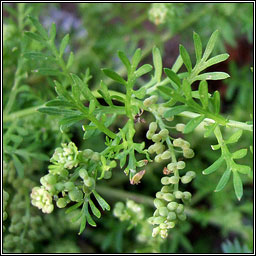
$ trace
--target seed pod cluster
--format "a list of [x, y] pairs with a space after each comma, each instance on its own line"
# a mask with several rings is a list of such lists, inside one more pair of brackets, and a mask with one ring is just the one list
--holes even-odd
[[180, 147], [181, 148], [183, 152], [183, 156], [186, 158], [193, 158], [195, 154], [194, 155], [194, 151], [190, 148], [190, 143], [187, 141], [181, 138], [178, 138], [173, 140], [173, 146], [178, 147]]

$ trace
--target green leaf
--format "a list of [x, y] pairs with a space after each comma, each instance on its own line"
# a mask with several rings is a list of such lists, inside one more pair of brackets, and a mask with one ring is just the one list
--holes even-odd
[[215, 192], [218, 192], [222, 190], [226, 185], [230, 177], [231, 173], [231, 169], [228, 168], [223, 174], [215, 190]]
[[99, 92], [103, 97], [105, 101], [106, 101], [109, 106], [113, 106], [113, 105], [110, 94], [109, 93], [107, 85], [102, 81], [101, 80], [100, 87], [101, 85], [101, 90], [99, 90]]
[[70, 102], [74, 102], [74, 101], [70, 94], [66, 90], [58, 81], [54, 80], [55, 86], [56, 86], [55, 89], [57, 93], [59, 96], [63, 96], [65, 98]]
[[93, 189], [93, 193], [96, 199], [103, 210], [108, 210], [109, 212], [110, 208], [110, 207], [108, 203], [94, 190]]
[[72, 95], [74, 99], [77, 103], [81, 102], [80, 98], [81, 94], [81, 91], [79, 85], [75, 83], [73, 83], [72, 86]]
[[57, 99], [49, 101], [44, 105], [49, 106], [50, 106], [59, 107], [57, 106], [64, 107], [74, 107], [75, 105], [65, 100], [62, 100]]
[[215, 91], [213, 95], [212, 100], [214, 108], [214, 113], [218, 114], [220, 111], [220, 95], [219, 91]]
[[33, 71], [36, 73], [37, 73], [41, 75], [52, 76], [56, 76], [63, 75], [63, 73], [56, 69], [48, 68], [37, 68], [39, 69]]
[[39, 34], [27, 31], [23, 33], [26, 35], [25, 36], [29, 37], [29, 38], [40, 42], [45, 44], [45, 42], [44, 38], [39, 35]]
[[236, 196], [239, 201], [240, 201], [243, 195], [243, 186], [242, 181], [237, 171], [234, 171], [233, 174], [233, 183]]
[[205, 138], [209, 137], [214, 131], [217, 125], [217, 123], [215, 123], [205, 126], [205, 130], [204, 135]]
[[236, 143], [240, 138], [242, 136], [243, 130], [239, 130], [237, 131], [229, 137], [229, 139], [224, 142], [227, 144], [229, 144]]
[[158, 89], [162, 92], [168, 96], [169, 96], [177, 101], [184, 103], [185, 103], [185, 99], [178, 93], [176, 92], [171, 88], [167, 86], [158, 86]]
[[56, 36], [56, 24], [54, 23], [52, 23], [50, 31], [50, 37], [49, 37], [51, 41], [54, 41]]
[[246, 156], [247, 154], [247, 149], [241, 149], [233, 153], [232, 154], [232, 158], [235, 159], [240, 159]]
[[74, 61], [74, 56], [73, 52], [70, 52], [70, 53], [67, 63], [66, 67], [67, 69], [71, 68], [72, 65]]
[[39, 52], [26, 52], [22, 55], [26, 58], [31, 59], [38, 59], [42, 60], [41, 59], [45, 60], [56, 61], [56, 59], [52, 56]]
[[132, 59], [131, 63], [132, 61], [131, 67], [133, 71], [135, 71], [141, 59], [141, 50], [139, 47], [135, 52], [132, 58]]
[[167, 118], [177, 115], [180, 113], [181, 113], [185, 111], [189, 110], [189, 107], [184, 105], [180, 105], [182, 106], [176, 106], [169, 109], [164, 113], [164, 117]]
[[83, 202], [79, 202], [75, 204], [68, 208], [65, 212], [65, 214], [69, 214], [71, 212], [75, 210], [81, 206]]
[[60, 57], [63, 55], [66, 48], [68, 44], [69, 40], [69, 34], [65, 35], [60, 44], [59, 53]]
[[81, 219], [80, 229], [78, 234], [80, 235], [84, 230], [86, 226], [86, 216], [84, 215], [82, 215], [82, 221]]
[[102, 69], [102, 70], [106, 76], [110, 77], [113, 80], [126, 86], [126, 82], [122, 77], [112, 70], [110, 69]]
[[144, 65], [139, 68], [139, 69], [135, 71], [135, 75], [137, 78], [151, 71], [153, 67], [149, 64], [144, 64]]
[[134, 92], [134, 93], [136, 97], [136, 98], [141, 99], [143, 99], [145, 97], [146, 93], [146, 88], [145, 87], [141, 87], [139, 90], [135, 91]]
[[192, 71], [192, 64], [190, 58], [190, 57], [187, 51], [183, 45], [180, 45], [179, 48], [180, 54], [182, 58], [183, 62], [185, 65], [189, 73]]
[[45, 29], [40, 23], [41, 22], [37, 21], [39, 20], [31, 16], [28, 16], [28, 17], [32, 23], [36, 28], [40, 35], [46, 40], [48, 40], [48, 34]]
[[218, 37], [218, 30], [216, 30], [211, 36], [208, 42], [204, 53], [202, 58], [205, 62], [206, 61], [208, 57], [209, 57], [213, 50], [217, 39]]
[[89, 104], [89, 114], [92, 114], [94, 111], [96, 107], [95, 102], [94, 100], [91, 100]]
[[177, 74], [170, 69], [166, 68], [164, 68], [164, 71], [168, 78], [171, 80], [180, 87], [181, 87], [181, 81]]
[[201, 60], [202, 54], [202, 43], [199, 35], [195, 32], [193, 34], [194, 44], [196, 56], [197, 63]]
[[102, 217], [101, 216], [101, 213], [98, 209], [94, 204], [92, 200], [90, 199], [89, 201], [90, 207], [94, 215], [98, 218]]
[[208, 86], [207, 82], [203, 80], [203, 81], [200, 82], [199, 87], [199, 92], [200, 100], [204, 109], [207, 109], [208, 105]]
[[162, 59], [160, 51], [157, 47], [154, 47], [152, 52], [153, 58], [153, 63], [155, 71], [154, 77], [155, 77], [157, 82], [160, 82], [161, 81], [162, 71]]
[[24, 176], [24, 167], [22, 163], [18, 157], [14, 154], [10, 155], [12, 156], [13, 162], [17, 172], [19, 178], [23, 178]]
[[87, 202], [85, 209], [84, 208], [85, 212], [85, 215], [87, 219], [88, 224], [94, 227], [96, 227], [97, 226], [93, 219], [92, 218], [88, 210], [88, 204]]
[[119, 58], [125, 66], [128, 72], [130, 71], [131, 67], [130, 61], [129, 60], [125, 54], [124, 52], [120, 51], [118, 51], [118, 54]]
[[218, 169], [219, 169], [223, 162], [224, 162], [224, 158], [222, 157], [221, 157], [218, 159], [211, 165], [202, 172], [205, 176], [206, 175], [210, 174], [214, 172]]
[[224, 61], [229, 58], [229, 54], [225, 53], [226, 54], [221, 54], [211, 58], [212, 59], [210, 59], [205, 63], [206, 67], [209, 67], [216, 64]]
[[201, 115], [197, 117], [190, 120], [186, 125], [183, 132], [185, 134], [192, 132], [204, 119], [205, 118], [204, 115]]
[[211, 145], [211, 147], [213, 150], [217, 150], [221, 148], [221, 145], [219, 144], [215, 145]]
[[39, 112], [51, 115], [68, 115], [79, 114], [79, 112], [77, 111], [68, 110], [64, 109], [49, 107], [42, 107], [37, 109]]
[[187, 80], [188, 79], [183, 79], [182, 86], [182, 90], [187, 100], [192, 98], [191, 92], [192, 90], [191, 91], [191, 86]]
[[224, 72], [207, 72], [209, 73], [205, 73], [197, 76], [193, 79], [193, 82], [199, 80], [222, 80], [230, 77], [229, 74], [228, 74]]
[[23, 140], [24, 139], [20, 136], [16, 136], [18, 135], [11, 134], [11, 136], [10, 134], [8, 138], [13, 142], [17, 144], [20, 144]]
[[61, 130], [64, 130], [62, 129], [67, 128], [82, 120], [85, 120], [85, 115], [79, 114], [80, 115], [75, 115], [62, 118], [59, 122], [59, 123], [61, 126]]
[[173, 72], [177, 73], [183, 64], [183, 61], [181, 55], [179, 55], [176, 60], [172, 67]]
[[251, 169], [249, 166], [243, 165], [235, 164], [235, 168], [234, 169], [243, 174], [248, 175], [250, 173]]

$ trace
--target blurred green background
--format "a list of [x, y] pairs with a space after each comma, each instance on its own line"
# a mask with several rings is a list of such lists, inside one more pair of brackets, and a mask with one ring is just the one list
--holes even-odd
[[[23, 61], [22, 72], [26, 74], [23, 78], [8, 120], [4, 122], [4, 134], [13, 134], [13, 140], [4, 140], [3, 187], [10, 195], [6, 209], [8, 217], [4, 224], [4, 248], [5, 252], [54, 253], [123, 253], [134, 252], [193, 253], [250, 252], [253, 248], [253, 188], [252, 177], [244, 178], [244, 195], [240, 203], [236, 199], [231, 181], [222, 192], [214, 193], [215, 187], [224, 170], [220, 169], [216, 174], [202, 177], [201, 171], [218, 158], [219, 152], [212, 151], [210, 145], [217, 144], [214, 138], [203, 139], [203, 129], [199, 127], [193, 134], [186, 136], [196, 154], [195, 158], [187, 162], [187, 166], [198, 173], [197, 177], [187, 190], [192, 192], [193, 198], [188, 220], [174, 228], [165, 242], [150, 240], [151, 232], [146, 225], [140, 225], [128, 231], [129, 222], [121, 222], [110, 213], [104, 213], [96, 229], [88, 226], [81, 236], [77, 236], [78, 226], [71, 223], [60, 208], [50, 215], [44, 215], [37, 209], [30, 205], [29, 196], [32, 187], [39, 184], [39, 178], [47, 172], [48, 159], [61, 142], [74, 141], [80, 149], [91, 148], [97, 151], [103, 150], [105, 146], [103, 134], [83, 141], [83, 133], [79, 124], [61, 133], [56, 118], [38, 113], [25, 114], [23, 110], [39, 106], [56, 97], [52, 80], [48, 77], [32, 72], [39, 67], [56, 68], [56, 64], [50, 60]], [[23, 45], [24, 31], [30, 30], [31, 26], [27, 19], [27, 13], [38, 18], [45, 28], [49, 29], [53, 21], [57, 25], [57, 44], [69, 32], [70, 42], [65, 56], [74, 51], [75, 61], [71, 69], [73, 73], [80, 74], [89, 67], [92, 77], [89, 83], [92, 90], [98, 89], [100, 80], [105, 79], [100, 69], [105, 67], [113, 69], [125, 76], [125, 71], [116, 55], [117, 50], [123, 50], [130, 58], [138, 46], [143, 50], [143, 63], [152, 63], [151, 51], [154, 45], [160, 48], [163, 59], [164, 67], [171, 67], [178, 55], [179, 43], [183, 44], [193, 56], [193, 30], [199, 34], [204, 47], [212, 32], [218, 29], [220, 34], [214, 54], [227, 52], [231, 55], [228, 60], [213, 67], [213, 71], [224, 71], [230, 74], [229, 80], [209, 82], [209, 91], [220, 90], [222, 103], [221, 108], [222, 114], [230, 119], [241, 121], [252, 121], [253, 107], [253, 74], [251, 70], [253, 59], [253, 3], [60, 3], [14, 4], [4, 3], [3, 19], [3, 106], [7, 104], [15, 78], [16, 67], [23, 57], [21, 53], [23, 47], [32, 51], [40, 51], [40, 45], [34, 41]], [[161, 187], [160, 181], [162, 165], [151, 164], [141, 184], [137, 186], [131, 186], [123, 171], [116, 169], [111, 180], [102, 182], [99, 186], [99, 190], [113, 207], [118, 200], [126, 200], [128, 193], [135, 193], [138, 200], [143, 202], [143, 195], [152, 198]], [[146, 123], [137, 124], [136, 140], [149, 142], [145, 136], [149, 122], [154, 119], [147, 112], [142, 115]], [[245, 131], [242, 140], [233, 147], [242, 148], [252, 144], [252, 134]], [[18, 163], [24, 171], [24, 178], [17, 176], [15, 168]], [[150, 217], [153, 211], [150, 204], [145, 203], [145, 216]], [[249, 152], [244, 161], [253, 165], [253, 155]], [[187, 118], [177, 117], [172, 124], [187, 122]], [[113, 127], [114, 129], [123, 125], [126, 120], [121, 118]], [[109, 87], [116, 90], [123, 91], [120, 87], [113, 83]], [[18, 147], [20, 155], [15, 157], [11, 152]], [[226, 129], [224, 136], [231, 136], [233, 129]], [[22, 136], [22, 142], [16, 144], [15, 136]], [[143, 86], [145, 80], [140, 80], [139, 86]], [[20, 116], [10, 115], [17, 112], [22, 113]]]

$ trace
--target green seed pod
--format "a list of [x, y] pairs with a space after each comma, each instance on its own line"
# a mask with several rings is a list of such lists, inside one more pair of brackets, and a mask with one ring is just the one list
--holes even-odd
[[183, 193], [180, 191], [176, 191], [173, 193], [176, 199], [181, 199], [183, 197]]
[[169, 182], [172, 184], [178, 184], [179, 180], [179, 177], [173, 176], [169, 178]]
[[154, 200], [154, 204], [156, 208], [159, 208], [165, 206], [165, 202], [164, 201], [157, 198], [155, 199]]
[[185, 213], [184, 212], [182, 213], [177, 215], [178, 219], [182, 220], [180, 221], [185, 221], [187, 217]]
[[154, 222], [157, 226], [158, 225], [164, 222], [166, 218], [162, 216], [157, 216], [159, 217], [155, 217]]
[[174, 139], [173, 142], [173, 146], [177, 147], [181, 147], [183, 144], [183, 140], [180, 138], [176, 139]]
[[172, 172], [173, 172], [177, 170], [177, 163], [170, 163], [167, 165], [167, 169]]
[[160, 192], [157, 192], [156, 194], [156, 198], [163, 199], [164, 193]]
[[190, 176], [192, 179], [196, 177], [196, 173], [193, 171], [188, 171], [186, 174], [186, 176]]
[[155, 162], [159, 163], [163, 161], [162, 156], [161, 154], [157, 155], [156, 155], [154, 159], [155, 161]]
[[158, 96], [154, 95], [150, 97], [145, 99], [143, 102], [144, 106], [147, 107], [151, 106], [151, 105], [156, 103], [158, 99]]
[[48, 184], [52, 185], [56, 184], [57, 180], [57, 177], [56, 176], [51, 174], [48, 174], [44, 176], [45, 180]]
[[176, 219], [177, 217], [175, 212], [169, 212], [167, 218], [167, 220], [171, 220], [171, 221]]
[[160, 142], [162, 138], [159, 134], [154, 134], [152, 137], [152, 141], [155, 142]]
[[153, 133], [155, 133], [157, 129], [157, 123], [155, 122], [151, 122], [149, 126], [149, 130]]
[[181, 123], [176, 124], [176, 127], [175, 127], [177, 131], [182, 132], [184, 131], [185, 125]]
[[184, 210], [184, 205], [183, 204], [179, 204], [176, 210], [175, 210], [177, 214], [181, 214]]
[[163, 152], [161, 156], [163, 160], [164, 159], [165, 160], [171, 158], [171, 153], [168, 149], [167, 151]]
[[178, 170], [183, 169], [184, 169], [186, 165], [184, 161], [178, 161], [177, 164], [177, 169], [180, 169]]
[[148, 148], [148, 150], [149, 154], [153, 154], [155, 151], [155, 144], [154, 144], [152, 145]]
[[112, 171], [106, 171], [104, 174], [104, 179], [110, 179], [112, 176]]
[[165, 139], [166, 139], [169, 134], [169, 131], [166, 129], [162, 129], [159, 133], [159, 135], [162, 137], [160, 138], [164, 140]]
[[170, 178], [171, 177], [162, 177], [161, 179], [161, 183], [164, 185], [166, 185], [170, 184], [170, 180], [169, 182]]
[[96, 152], [94, 152], [91, 157], [91, 160], [96, 161], [94, 162], [100, 161], [101, 157], [100, 153]]
[[191, 193], [186, 191], [184, 192], [183, 193], [183, 199], [186, 200], [190, 200], [192, 197]]
[[55, 185], [55, 189], [58, 191], [63, 191], [65, 187], [63, 183], [56, 183]]
[[159, 115], [163, 116], [167, 109], [166, 107], [160, 106], [159, 108], [158, 106], [158, 111]]
[[94, 178], [90, 177], [86, 180], [84, 180], [84, 182], [85, 186], [90, 187], [94, 187], [95, 186], [95, 182]]
[[173, 194], [171, 193], [164, 193], [163, 198], [165, 200], [169, 202], [173, 201], [175, 198]]
[[110, 168], [115, 168], [117, 165], [116, 161], [114, 160], [112, 160], [109, 164]]
[[63, 198], [59, 198], [56, 204], [58, 208], [62, 208], [66, 207], [67, 203], [65, 199]]
[[91, 157], [94, 152], [90, 149], [86, 149], [82, 151], [83, 156], [88, 159], [91, 158]]
[[161, 192], [166, 193], [172, 192], [172, 190], [171, 186], [164, 186], [161, 188]]
[[70, 181], [71, 182], [68, 182], [64, 183], [65, 189], [68, 191], [70, 191], [74, 189], [75, 187], [74, 183]]
[[88, 178], [88, 173], [86, 169], [80, 169], [79, 172], [79, 176], [82, 178], [80, 179], [84, 179], [83, 180]]
[[181, 181], [183, 184], [187, 184], [187, 183], [191, 182], [192, 178], [192, 177], [185, 175], [181, 177]]
[[193, 150], [189, 148], [187, 149], [183, 149], [183, 156], [186, 158], [193, 158], [194, 156], [195, 155]]
[[160, 153], [156, 153], [158, 154], [162, 153], [163, 145], [161, 142], [156, 142], [154, 145], [155, 152], [159, 152]]
[[166, 207], [160, 207], [159, 210], [159, 214], [162, 216], [167, 216], [169, 211], [168, 210]]
[[146, 138], [150, 140], [152, 140], [152, 138], [154, 134], [152, 131], [148, 130], [146, 134]]
[[82, 200], [83, 199], [83, 195], [82, 191], [78, 189], [74, 189], [74, 190], [69, 191], [68, 195], [71, 201], [75, 201], [78, 202]]
[[168, 202], [167, 208], [171, 211], [175, 211], [177, 209], [178, 205], [178, 203], [176, 202], [170, 202], [169, 204]]
[[167, 222], [166, 225], [167, 225], [167, 229], [170, 229], [175, 227], [175, 222]]

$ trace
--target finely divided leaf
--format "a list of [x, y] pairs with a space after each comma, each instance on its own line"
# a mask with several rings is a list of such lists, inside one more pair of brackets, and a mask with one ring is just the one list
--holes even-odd
[[187, 80], [188, 79], [183, 79], [182, 86], [182, 90], [187, 100], [192, 98], [191, 92], [192, 90], [191, 91], [191, 86]]
[[230, 77], [229, 74], [228, 74], [224, 72], [207, 72], [209, 73], [205, 73], [197, 76], [193, 79], [193, 81], [200, 80], [222, 80]]
[[232, 154], [232, 158], [235, 159], [240, 159], [246, 156], [247, 154], [247, 149], [241, 149], [233, 153]]
[[46, 40], [48, 40], [48, 35], [45, 29], [40, 23], [41, 22], [37, 21], [39, 20], [31, 16], [28, 16], [28, 17], [36, 28], [40, 35]]
[[205, 118], [204, 115], [200, 115], [202, 116], [199, 116], [190, 120], [186, 125], [183, 132], [185, 134], [192, 132], [204, 119]]
[[137, 67], [140, 61], [142, 56], [141, 55], [141, 50], [139, 47], [135, 52], [132, 58], [132, 59], [131, 63], [132, 62], [131, 66], [133, 71], [136, 70]]
[[237, 131], [232, 135], [230, 136], [228, 140], [225, 141], [226, 144], [229, 144], [236, 143], [240, 138], [242, 136], [243, 130], [239, 130]]
[[207, 82], [203, 80], [203, 81], [200, 82], [199, 87], [199, 92], [200, 100], [204, 109], [207, 109], [208, 105], [208, 86]]
[[196, 56], [197, 63], [201, 60], [202, 54], [202, 45], [201, 40], [199, 36], [195, 31], [193, 34], [194, 44]]
[[220, 111], [220, 95], [219, 91], [215, 91], [213, 95], [212, 100], [214, 108], [214, 113], [218, 114]]
[[135, 71], [135, 75], [137, 78], [151, 71], [153, 67], [149, 64], [144, 64], [144, 65], [139, 68], [139, 69]]
[[241, 197], [242, 199], [243, 193], [243, 186], [242, 181], [237, 171], [234, 171], [233, 174], [233, 183], [235, 191], [236, 196], [239, 201], [240, 201]]
[[205, 138], [209, 137], [214, 131], [217, 125], [217, 123], [215, 123], [205, 126], [205, 130], [204, 135]]
[[211, 58], [212, 59], [210, 59], [205, 63], [206, 67], [209, 67], [218, 63], [225, 61], [227, 58], [228, 60], [229, 54], [225, 53], [226, 54], [221, 54]]
[[124, 52], [120, 51], [118, 51], [118, 54], [119, 58], [125, 66], [128, 72], [130, 71], [131, 65], [129, 60], [125, 54]]
[[179, 49], [180, 53], [180, 54], [185, 65], [189, 73], [192, 71], [192, 64], [190, 58], [190, 57], [187, 51], [183, 45], [180, 45]]
[[164, 117], [167, 118], [174, 116], [182, 112], [189, 110], [189, 107], [184, 105], [180, 105], [182, 106], [176, 106], [169, 109], [164, 113]]
[[14, 154], [10, 155], [12, 156], [13, 162], [17, 172], [19, 178], [23, 178], [24, 176], [24, 167], [22, 163], [18, 157]]
[[223, 162], [224, 162], [224, 158], [222, 157], [219, 158], [219, 159], [215, 161], [215, 162], [202, 172], [205, 176], [206, 175], [210, 174], [214, 172], [218, 169], [219, 169]]
[[60, 56], [62, 56], [68, 44], [69, 40], [69, 34], [65, 35], [60, 44], [60, 47], [59, 52]]
[[203, 55], [203, 59], [206, 61], [208, 57], [209, 57], [213, 50], [218, 36], [218, 30], [216, 30], [211, 36], [207, 44], [205, 51]]
[[93, 193], [96, 199], [103, 210], [108, 210], [109, 212], [110, 208], [110, 207], [108, 203], [94, 190], [93, 189]]
[[39, 34], [27, 31], [23, 33], [25, 34], [25, 35], [31, 39], [38, 41], [42, 43], [45, 43], [45, 41]]
[[153, 61], [155, 72], [154, 77], [155, 77], [157, 82], [160, 82], [161, 81], [162, 71], [162, 59], [160, 51], [157, 47], [154, 47], [152, 53], [153, 57]]
[[170, 80], [171, 80], [180, 87], [181, 87], [181, 81], [177, 74], [172, 71], [171, 69], [165, 68], [164, 67], [164, 71], [166, 75], [167, 75]]
[[51, 41], [54, 41], [56, 36], [56, 24], [54, 23], [52, 23], [50, 31], [50, 37], [49, 37]]
[[231, 169], [228, 168], [223, 174], [215, 190], [215, 192], [219, 192], [220, 191], [224, 188], [228, 181], [230, 177], [231, 173]]
[[114, 71], [110, 69], [109, 69], [105, 68], [107, 69], [102, 69], [102, 70], [106, 76], [110, 77], [112, 79], [117, 82], [122, 84], [126, 86], [126, 81], [119, 75]]
[[251, 169], [249, 166], [236, 164], [235, 167], [236, 170], [241, 173], [247, 175], [250, 173]]
[[101, 216], [101, 213], [95, 205], [91, 199], [90, 198], [89, 203], [90, 207], [94, 215], [98, 218], [102, 217]]

